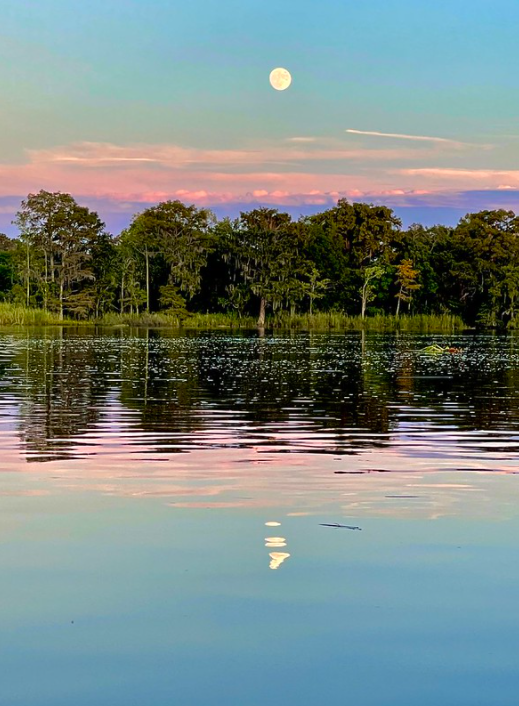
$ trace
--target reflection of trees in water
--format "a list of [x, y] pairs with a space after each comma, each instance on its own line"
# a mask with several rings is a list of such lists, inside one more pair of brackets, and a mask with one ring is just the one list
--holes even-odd
[[192, 353], [192, 348], [185, 339], [174, 337], [170, 338], [165, 334], [140, 330], [138, 338], [126, 338], [121, 345], [120, 356], [121, 381], [120, 386], [120, 401], [125, 407], [140, 412], [140, 430], [147, 432], [161, 432], [188, 433], [203, 427], [203, 420], [197, 411], [200, 401], [196, 360]]
[[290, 414], [286, 408], [298, 397], [308, 397], [311, 393], [311, 380], [309, 368], [310, 352], [303, 339], [297, 340], [264, 338], [250, 335], [235, 339], [212, 337], [201, 341], [198, 347], [197, 364], [200, 383], [207, 399], [228, 409], [232, 408], [242, 414], [246, 413], [248, 420], [260, 424], [266, 422], [281, 422], [287, 420]]
[[[377, 433], [387, 433], [389, 426], [387, 403], [389, 395], [388, 379], [365, 366], [359, 334], [349, 337], [346, 343], [343, 337], [318, 334], [299, 334], [286, 338], [262, 338], [250, 337], [241, 341], [211, 340], [207, 343], [213, 355], [201, 345], [199, 352], [199, 368], [201, 385], [209, 398], [220, 404], [227, 405], [258, 427], [265, 423], [312, 421], [314, 429], [330, 430], [335, 435], [336, 443], [329, 446], [329, 450], [350, 445], [351, 440], [348, 431], [360, 428]], [[376, 445], [385, 443], [375, 437], [365, 439], [365, 444]]]
[[93, 426], [99, 419], [101, 406], [105, 403], [108, 387], [109, 373], [113, 372], [115, 361], [95, 348], [88, 337], [77, 337], [60, 329], [54, 329], [42, 338], [28, 335], [24, 344], [18, 346], [12, 362], [15, 369], [14, 392], [20, 402], [19, 425], [22, 439], [33, 460], [44, 460], [69, 457], [73, 439]]
[[[298, 422], [306, 422], [309, 435], [320, 429], [332, 435], [327, 449], [357, 450], [361, 447], [388, 444], [387, 434], [398, 428], [403, 411], [411, 422], [416, 409], [420, 423], [427, 422], [427, 411], [436, 413], [434, 427], [451, 424], [467, 430], [509, 429], [518, 423], [519, 366], [515, 360], [515, 348], [508, 350], [502, 339], [476, 342], [468, 357], [427, 358], [416, 355], [417, 341], [404, 336], [389, 336], [300, 334], [282, 337], [259, 337], [255, 332], [243, 335], [193, 334], [184, 338], [173, 332], [121, 331], [105, 336], [65, 329], [52, 329], [43, 336], [17, 339], [11, 354], [3, 353], [4, 382], [19, 404], [19, 428], [23, 442], [34, 460], [71, 457], [76, 440], [100, 424], [109, 398], [132, 411], [132, 439], [139, 441], [139, 432], [146, 433], [146, 445], [161, 444], [163, 435], [173, 435], [178, 446], [193, 445], [192, 432], [218, 430], [218, 412], [229, 414], [225, 429], [231, 444], [241, 421], [260, 430], [266, 424], [298, 430]], [[361, 439], [357, 432], [367, 432]]]
[[[369, 352], [369, 344], [359, 336], [351, 337], [349, 346], [340, 345], [336, 338], [336, 346], [330, 347], [331, 340], [319, 352], [319, 369], [314, 373], [315, 383], [313, 391], [316, 411], [323, 409], [326, 417], [322, 426], [343, 429], [358, 429], [380, 434], [388, 433], [390, 423], [387, 408], [387, 403], [390, 397], [389, 381], [383, 371], [378, 371], [371, 366], [368, 356]], [[373, 438], [365, 441], [370, 444], [379, 445], [380, 441]]]

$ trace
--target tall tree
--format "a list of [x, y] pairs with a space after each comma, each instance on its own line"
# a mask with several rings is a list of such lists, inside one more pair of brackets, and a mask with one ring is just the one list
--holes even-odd
[[169, 266], [169, 283], [177, 287], [188, 298], [193, 297], [200, 288], [202, 269], [205, 265], [213, 243], [211, 228], [215, 220], [213, 214], [208, 209], [200, 209], [193, 205], [188, 206], [177, 200], [170, 200], [149, 208], [134, 217], [125, 237], [132, 247], [144, 257], [145, 269], [147, 309], [150, 310], [150, 259], [160, 255]]
[[511, 265], [519, 265], [519, 219], [512, 211], [496, 210], [469, 214], [462, 218], [453, 232], [451, 246], [454, 252], [451, 273], [459, 289], [459, 295], [465, 305], [467, 320], [496, 325], [506, 307], [503, 301], [504, 290], [501, 285], [505, 269]]
[[15, 241], [4, 234], [0, 232], [0, 296], [6, 298], [12, 290], [14, 285], [15, 273], [14, 269], [15, 265], [14, 254], [16, 246], [16, 241]]
[[[391, 258], [391, 246], [402, 224], [390, 208], [361, 203], [350, 203], [345, 199], [340, 199], [336, 206], [311, 217], [309, 221], [320, 230], [322, 234], [314, 233], [317, 239], [334, 253], [333, 257], [328, 256], [328, 260], [332, 260], [332, 266], [323, 269], [319, 259], [314, 260], [317, 267], [329, 274], [335, 271], [335, 278], [332, 278], [332, 287], [336, 293], [336, 304], [353, 313], [357, 307], [358, 293], [363, 287], [365, 279], [365, 269], [377, 265], [384, 266]], [[333, 265], [333, 261], [340, 264], [337, 270], [337, 264]]]
[[60, 319], [64, 316], [67, 295], [72, 294], [72, 288], [82, 282], [94, 278], [90, 267], [91, 247], [104, 231], [105, 227], [97, 214], [85, 207], [79, 206], [71, 195], [59, 192], [52, 193], [41, 190], [38, 194], [31, 194], [22, 203], [15, 220], [20, 230], [20, 237], [26, 252], [26, 260], [24, 264], [24, 274], [27, 284], [27, 300], [30, 301], [30, 287], [32, 278], [41, 293], [44, 309], [48, 308], [53, 297], [56, 301]]
[[374, 266], [363, 268], [363, 282], [360, 290], [361, 300], [361, 318], [364, 319], [366, 314], [366, 310], [367, 304], [375, 298], [375, 283], [385, 272], [385, 268], [379, 265], [374, 265]]
[[401, 302], [404, 301], [408, 302], [408, 306], [410, 306], [413, 291], [418, 289], [422, 286], [417, 281], [417, 279], [419, 272], [413, 268], [413, 264], [411, 260], [403, 260], [397, 267], [397, 273], [396, 282], [399, 287], [397, 295], [397, 303], [396, 316], [399, 317]]
[[248, 284], [252, 293], [259, 299], [258, 326], [264, 326], [267, 306], [270, 305], [275, 309], [287, 304], [293, 311], [296, 303], [307, 294], [302, 278], [309, 270], [310, 264], [304, 255], [304, 245], [305, 231], [303, 225], [294, 223], [289, 214], [280, 212], [276, 209], [258, 208], [247, 212], [243, 212], [227, 231], [227, 240], [228, 256], [232, 260], [234, 269], [239, 272], [244, 282]]

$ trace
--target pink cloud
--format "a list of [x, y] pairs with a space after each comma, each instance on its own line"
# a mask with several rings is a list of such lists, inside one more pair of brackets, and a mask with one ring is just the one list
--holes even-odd
[[[423, 195], [451, 193], [477, 185], [483, 189], [516, 189], [519, 185], [519, 171], [466, 169], [432, 166], [420, 167], [400, 166], [411, 160], [431, 161], [438, 152], [436, 147], [426, 145], [430, 138], [419, 141], [409, 140], [409, 145], [398, 149], [345, 149], [345, 142], [328, 138], [294, 137], [253, 149], [210, 150], [167, 144], [143, 144], [125, 145], [85, 142], [39, 150], [27, 150], [27, 161], [15, 164], [0, 163], [0, 197], [23, 195], [41, 189], [67, 191], [85, 198], [110, 200], [122, 210], [132, 208], [135, 203], [148, 204], [167, 199], [177, 199], [207, 206], [234, 203], [296, 206], [333, 204], [339, 197], [366, 200], [388, 197], [402, 200]], [[8, 212], [11, 206], [1, 206]]]
[[404, 178], [411, 177], [422, 182], [427, 181], [430, 185], [435, 186], [464, 188], [473, 187], [475, 182], [479, 182], [483, 188], [492, 189], [503, 189], [503, 183], [507, 189], [515, 189], [519, 187], [519, 170], [470, 169], [440, 168], [433, 167], [429, 168], [402, 169], [394, 172]]
[[280, 165], [308, 161], [366, 161], [408, 159], [419, 154], [423, 156], [425, 150], [345, 148], [344, 143], [336, 140], [322, 141], [325, 146], [305, 148], [297, 145], [315, 142], [315, 138], [290, 138], [285, 143], [263, 146], [256, 149], [241, 149], [209, 150], [197, 148], [190, 148], [169, 144], [140, 144], [124, 146], [107, 143], [84, 142], [38, 150], [27, 150], [29, 163], [50, 165], [55, 164], [96, 168], [138, 166], [151, 166], [186, 169], [194, 165], [205, 167], [219, 166], [222, 170], [234, 166]]

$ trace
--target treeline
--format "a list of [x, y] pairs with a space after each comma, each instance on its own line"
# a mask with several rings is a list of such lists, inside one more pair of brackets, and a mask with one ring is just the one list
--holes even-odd
[[261, 326], [270, 312], [307, 313], [338, 311], [350, 315], [449, 314], [461, 316], [468, 325], [513, 326], [519, 293], [519, 219], [512, 211], [496, 210], [467, 214], [455, 227], [414, 225], [406, 230], [390, 208], [340, 200], [336, 206], [317, 214], [295, 220], [288, 214], [268, 207], [242, 212], [238, 218], [217, 220], [210, 210], [174, 201], [162, 202], [134, 216], [128, 228], [115, 236], [109, 233], [96, 212], [78, 204], [70, 194], [41, 191], [24, 199], [14, 221], [20, 233], [16, 240], [0, 234], [0, 296], [6, 301], [43, 309], [61, 318], [99, 318], [111, 312], [134, 314], [163, 311], [182, 318], [192, 312], [226, 312], [238, 317], [256, 315]]

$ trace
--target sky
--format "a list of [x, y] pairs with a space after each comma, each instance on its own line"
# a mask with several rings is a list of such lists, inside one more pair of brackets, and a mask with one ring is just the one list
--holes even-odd
[[[519, 2], [513, 0], [281, 0], [91, 0], [0, 0], [0, 231], [16, 234], [11, 221], [23, 197], [40, 189], [71, 192], [79, 202], [96, 209], [114, 233], [125, 227], [134, 213], [162, 200], [178, 198], [228, 216], [261, 205], [271, 205], [298, 215], [330, 207], [338, 198], [388, 204], [406, 223], [453, 223], [466, 212], [488, 208], [509, 208], [519, 211]], [[275, 91], [268, 83], [271, 69], [286, 66], [294, 79], [288, 91]]]

